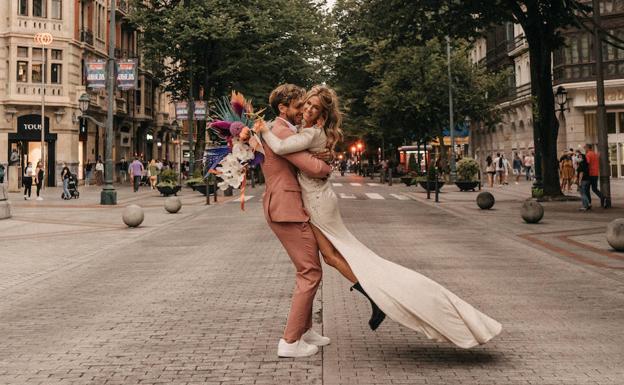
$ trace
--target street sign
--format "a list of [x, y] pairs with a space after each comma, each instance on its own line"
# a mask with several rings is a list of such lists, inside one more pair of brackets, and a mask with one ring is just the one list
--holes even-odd
[[48, 45], [52, 43], [53, 41], [53, 36], [49, 33], [38, 33], [34, 35], [34, 40], [37, 44], [44, 45]]

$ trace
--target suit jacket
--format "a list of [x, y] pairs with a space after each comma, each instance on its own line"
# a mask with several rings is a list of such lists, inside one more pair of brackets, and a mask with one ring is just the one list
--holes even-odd
[[[307, 222], [309, 217], [303, 206], [301, 195], [301, 188], [297, 180], [297, 169], [309, 176], [320, 178], [327, 177], [331, 171], [331, 167], [324, 162], [314, 157], [307, 150], [281, 156], [274, 153], [268, 145], [264, 145], [265, 157], [262, 168], [266, 183], [266, 190], [263, 197], [263, 206], [266, 219], [270, 222]], [[271, 131], [281, 139], [296, 134], [282, 119], [276, 119]]]

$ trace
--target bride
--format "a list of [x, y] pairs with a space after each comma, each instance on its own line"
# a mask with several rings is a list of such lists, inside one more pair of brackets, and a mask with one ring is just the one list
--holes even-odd
[[[502, 325], [476, 309], [436, 282], [416, 272], [382, 258], [369, 249], [350, 233], [342, 221], [338, 206], [337, 197], [327, 179], [311, 178], [299, 172], [298, 178], [302, 191], [302, 198], [321, 252], [326, 263], [335, 268], [347, 279], [353, 283], [351, 290], [356, 289], [369, 299], [373, 310], [369, 325], [373, 331], [381, 324], [387, 315], [392, 319], [437, 341], [451, 342], [462, 348], [470, 348], [487, 342], [502, 331]], [[304, 127], [296, 134], [282, 140], [272, 133], [267, 126], [261, 128], [262, 138], [275, 154], [282, 155], [306, 150], [317, 152], [333, 148], [342, 138], [341, 124], [342, 119], [337, 96], [332, 89], [320, 85], [312, 88], [306, 95], [304, 107]]]

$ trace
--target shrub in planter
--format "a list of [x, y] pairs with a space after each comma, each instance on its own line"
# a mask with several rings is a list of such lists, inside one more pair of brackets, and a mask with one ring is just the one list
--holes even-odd
[[173, 170], [169, 169], [170, 170], [165, 170], [161, 173], [160, 178], [160, 182], [156, 186], [159, 192], [164, 196], [175, 195], [179, 191], [181, 187], [178, 183], [178, 173]]
[[471, 158], [466, 157], [457, 162], [457, 169], [458, 179], [455, 183], [460, 189], [462, 191], [474, 190], [478, 185], [478, 179], [479, 165], [475, 160]]

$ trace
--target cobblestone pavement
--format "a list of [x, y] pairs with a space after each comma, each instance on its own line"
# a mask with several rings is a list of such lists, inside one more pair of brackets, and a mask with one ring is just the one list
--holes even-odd
[[[377, 253], [431, 277], [503, 324], [504, 332], [485, 346], [467, 350], [432, 342], [388, 319], [375, 333], [367, 329], [368, 304], [360, 295], [349, 292], [347, 282], [326, 266], [323, 285], [315, 307], [315, 327], [332, 338], [332, 344], [308, 359], [276, 359], [276, 344], [284, 324], [293, 284], [293, 268], [285, 253], [264, 222], [260, 204], [261, 188], [249, 189], [245, 213], [237, 203], [220, 198], [217, 205], [204, 206], [204, 198], [186, 190], [180, 195], [185, 206], [179, 214], [169, 216], [162, 208], [163, 199], [148, 190], [134, 195], [126, 188], [120, 188], [120, 207], [102, 208], [96, 204], [98, 189], [86, 187], [80, 201], [21, 201], [12, 193], [14, 218], [0, 223], [0, 384], [544, 384], [621, 384], [624, 377], [624, 337], [620, 329], [624, 314], [624, 288], [616, 254], [604, 243], [604, 227], [611, 218], [623, 215], [620, 209], [586, 214], [576, 212], [577, 202], [547, 203], [544, 224], [529, 226], [520, 221], [517, 209], [526, 192], [527, 184], [495, 189], [496, 210], [484, 212], [474, 208], [475, 193], [458, 193], [446, 186], [437, 205], [415, 187], [370, 185], [371, 181], [351, 176], [334, 180], [347, 226]], [[124, 204], [140, 203], [146, 212], [145, 226], [126, 230], [120, 219]], [[603, 266], [586, 262], [604, 262]]]

